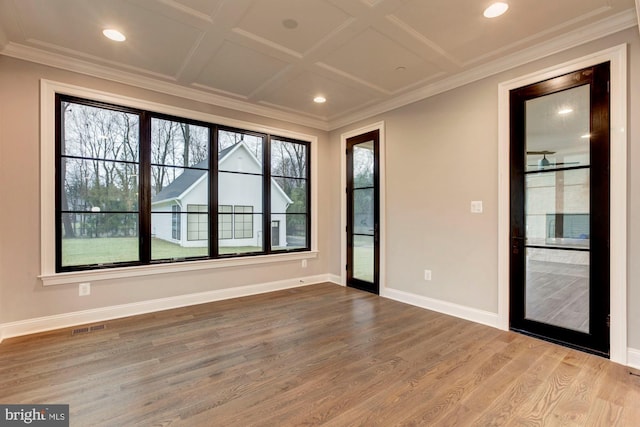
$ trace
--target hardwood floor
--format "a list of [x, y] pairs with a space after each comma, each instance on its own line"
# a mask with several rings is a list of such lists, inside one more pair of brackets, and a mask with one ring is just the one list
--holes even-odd
[[0, 344], [0, 403], [69, 403], [71, 426], [176, 426], [291, 426], [295, 425], [364, 426], [417, 425], [479, 426], [500, 425], [637, 426], [640, 422], [640, 377], [630, 375], [629, 369], [601, 358], [510, 332], [502, 331], [332, 284], [324, 284], [109, 321], [105, 329], [73, 335], [69, 329], [10, 339]]

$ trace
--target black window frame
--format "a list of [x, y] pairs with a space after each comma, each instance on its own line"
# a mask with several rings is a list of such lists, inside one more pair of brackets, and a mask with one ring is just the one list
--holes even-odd
[[[206, 259], [212, 260], [225, 258], [311, 251], [311, 142], [208, 122], [135, 108], [74, 96], [57, 93], [55, 97], [55, 194], [55, 273], [97, 270], [133, 266], [173, 263]], [[64, 156], [61, 152], [63, 132], [63, 115], [61, 107], [64, 102], [89, 106], [109, 110], [134, 114], [138, 116], [139, 145], [138, 162], [139, 174], [138, 211], [138, 247], [139, 257], [138, 261], [114, 262], [91, 264], [62, 265], [62, 246], [63, 234], [61, 206], [61, 195], [64, 190], [62, 181], [61, 160]], [[187, 123], [208, 128], [209, 132], [209, 164], [208, 175], [209, 197], [208, 203], [209, 221], [209, 252], [207, 256], [197, 256], [185, 258], [159, 259], [151, 259], [151, 241], [153, 237], [151, 227], [151, 201], [152, 197], [151, 184], [151, 122], [153, 118]], [[255, 135], [263, 138], [263, 155], [261, 160], [263, 169], [262, 178], [262, 193], [263, 203], [261, 215], [262, 237], [262, 250], [245, 253], [219, 254], [218, 215], [226, 215], [218, 212], [218, 134], [221, 130]], [[271, 247], [271, 173], [270, 154], [272, 138], [282, 141], [289, 141], [306, 145], [306, 202], [306, 231], [304, 247], [280, 248], [274, 251]], [[235, 236], [235, 227], [232, 223], [232, 232]]]

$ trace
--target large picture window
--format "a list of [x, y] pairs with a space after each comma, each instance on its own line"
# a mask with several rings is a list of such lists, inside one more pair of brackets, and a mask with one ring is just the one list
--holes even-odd
[[222, 127], [218, 125], [62, 95], [56, 95], [56, 136], [56, 272], [182, 261], [187, 260], [310, 250], [309, 175], [309, 143], [246, 130]]

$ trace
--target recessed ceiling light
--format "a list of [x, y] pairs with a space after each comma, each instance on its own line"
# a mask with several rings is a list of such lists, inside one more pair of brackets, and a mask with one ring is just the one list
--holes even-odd
[[326, 102], [326, 98], [323, 96], [317, 96], [312, 100], [316, 103], [320, 103], [318, 104], [324, 103]]
[[117, 30], [113, 29], [107, 29], [103, 30], [103, 35], [111, 40], [121, 42], [126, 40], [126, 38], [124, 34]]
[[487, 18], [495, 18], [502, 15], [508, 10], [509, 6], [506, 2], [497, 2], [492, 4], [484, 10], [483, 15]]
[[574, 111], [573, 110], [572, 108], [562, 108], [564, 109], [560, 109], [558, 112], [559, 115], [565, 115], [570, 113]]

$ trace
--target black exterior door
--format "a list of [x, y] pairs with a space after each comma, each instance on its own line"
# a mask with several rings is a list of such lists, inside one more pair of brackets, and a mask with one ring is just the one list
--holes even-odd
[[609, 263], [610, 198], [609, 62], [514, 90], [510, 94], [511, 187], [510, 324], [512, 329], [605, 356], [609, 355], [609, 330], [608, 323], [610, 300]]
[[356, 288], [377, 294], [379, 294], [379, 132], [378, 130], [347, 139], [347, 190], [347, 285]]

